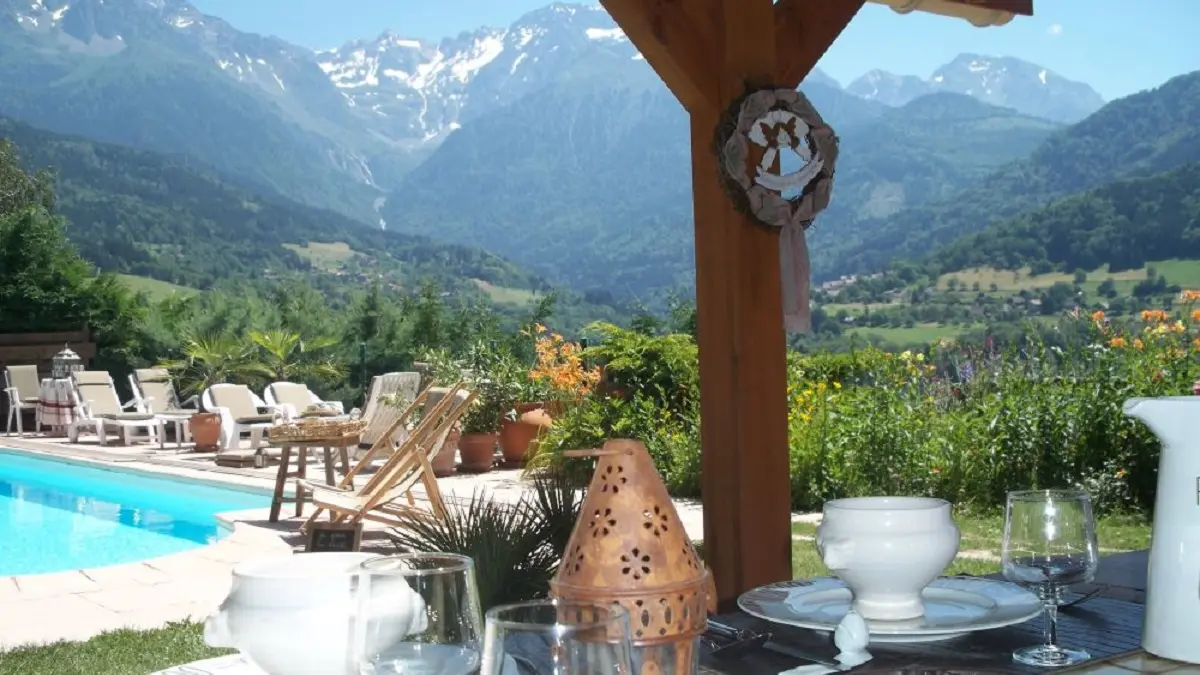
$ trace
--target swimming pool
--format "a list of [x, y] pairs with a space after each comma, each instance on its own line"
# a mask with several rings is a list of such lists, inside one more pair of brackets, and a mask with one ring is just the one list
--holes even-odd
[[0, 576], [44, 573], [128, 563], [182, 551], [212, 543], [226, 533], [214, 516], [220, 512], [269, 506], [270, 495], [194, 482], [37, 457], [0, 448]]

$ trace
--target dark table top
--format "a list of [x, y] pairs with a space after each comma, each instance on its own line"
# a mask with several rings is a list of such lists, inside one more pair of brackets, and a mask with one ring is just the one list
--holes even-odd
[[[1094, 584], [1073, 590], [1087, 592], [1098, 586], [1102, 590], [1097, 596], [1059, 612], [1059, 637], [1060, 643], [1085, 649], [1095, 658], [1104, 658], [1139, 648], [1143, 613], [1142, 596], [1144, 592], [1148, 552], [1138, 551], [1103, 557]], [[934, 672], [938, 671], [1026, 673], [1041, 672], [1045, 670], [1014, 663], [1010, 656], [1014, 649], [1039, 643], [1042, 639], [1043, 620], [1039, 618], [1015, 626], [979, 632], [945, 641], [903, 644], [873, 644], [868, 648], [874, 658], [852, 672], [899, 671]], [[831, 635], [762, 621], [739, 611], [716, 617], [725, 623], [741, 628], [772, 633], [778, 641], [814, 654], [832, 659], [837, 653]], [[801, 660], [766, 650], [758, 650], [735, 660], [716, 660], [704, 654], [701, 672], [713, 675], [777, 675], [782, 671], [808, 663]]]

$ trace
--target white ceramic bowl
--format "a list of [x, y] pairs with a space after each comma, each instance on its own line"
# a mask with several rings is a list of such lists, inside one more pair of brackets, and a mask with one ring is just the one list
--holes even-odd
[[920, 593], [947, 568], [958, 552], [960, 533], [952, 519], [950, 503], [941, 499], [900, 497], [866, 497], [832, 500], [825, 503], [822, 522], [817, 531], [816, 544], [826, 566], [852, 590], [853, 609], [866, 619], [880, 621], [899, 621], [918, 617], [925, 613]]
[[[379, 556], [367, 553], [304, 553], [285, 558], [243, 564], [234, 569], [232, 589], [218, 611], [205, 622], [205, 642], [212, 647], [236, 648], [269, 675], [339, 675], [354, 672], [350, 641], [354, 617], [359, 613], [356, 595], [358, 570], [362, 562]], [[372, 582], [390, 586], [386, 590], [373, 585], [366, 613], [372, 620], [372, 638], [383, 645], [397, 641], [425, 618], [424, 602], [402, 577]]]

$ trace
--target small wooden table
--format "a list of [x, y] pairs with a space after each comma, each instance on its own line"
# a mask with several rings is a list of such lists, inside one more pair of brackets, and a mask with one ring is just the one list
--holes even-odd
[[[349, 472], [349, 448], [356, 448], [361, 440], [361, 433], [336, 439], [330, 439], [307, 441], [282, 441], [278, 443], [272, 443], [270, 447], [277, 447], [281, 449], [281, 455], [269, 518], [269, 522], [278, 522], [282, 506], [286, 502], [296, 503], [295, 516], [300, 518], [303, 514], [303, 506], [307, 492], [301, 482], [307, 478], [307, 464], [309, 451], [320, 448], [324, 454], [325, 483], [331, 486], [338, 486], [333, 463], [333, 451], [337, 449], [341, 463], [343, 476]], [[287, 481], [292, 478], [297, 479], [294, 498], [285, 496], [284, 491]], [[293, 450], [297, 452], [297, 463], [295, 472], [289, 472]]]

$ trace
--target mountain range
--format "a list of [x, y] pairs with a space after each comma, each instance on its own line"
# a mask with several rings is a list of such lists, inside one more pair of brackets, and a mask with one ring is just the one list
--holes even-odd
[[[527, 14], [506, 28], [482, 28], [436, 42], [409, 38], [398, 30], [319, 52], [238, 30], [220, 18], [205, 15], [183, 0], [0, 0], [0, 113], [44, 128], [159, 154], [176, 166], [252, 194], [337, 211], [352, 220], [493, 251], [554, 282], [621, 295], [639, 295], [691, 282], [691, 209], [686, 115], [607, 13], [598, 7], [557, 3]], [[963, 54], [924, 79], [873, 71], [844, 86], [817, 69], [801, 87], [838, 131], [844, 145], [834, 202], [812, 235], [816, 272], [831, 276], [879, 262], [854, 248], [870, 247], [873, 233], [927, 205], [945, 203], [1060, 136], [1105, 104], [1092, 88], [1016, 58]]]

